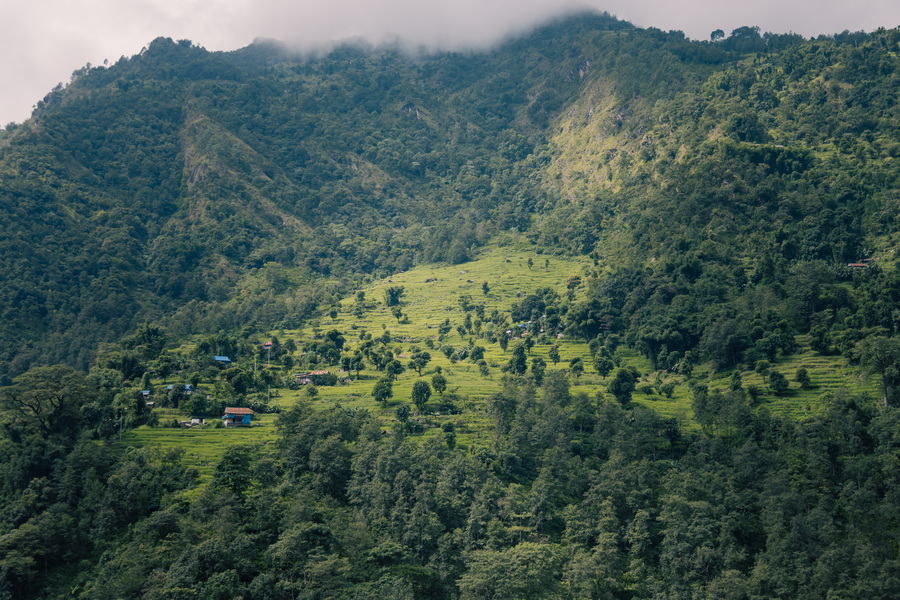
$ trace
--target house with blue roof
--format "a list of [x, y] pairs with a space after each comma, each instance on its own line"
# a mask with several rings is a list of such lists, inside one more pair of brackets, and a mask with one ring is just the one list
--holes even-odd
[[254, 414], [252, 410], [248, 408], [236, 407], [226, 407], [222, 418], [223, 422], [226, 427], [237, 426], [251, 426], [252, 415]]

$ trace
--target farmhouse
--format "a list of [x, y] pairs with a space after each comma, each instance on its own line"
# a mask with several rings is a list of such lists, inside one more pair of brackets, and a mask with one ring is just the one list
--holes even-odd
[[[190, 395], [194, 393], [194, 389], [192, 384], [183, 384], [182, 388], [185, 395]], [[164, 393], [167, 395], [175, 389], [175, 384], [168, 384], [164, 389]]]
[[295, 384], [300, 385], [313, 384], [319, 386], [333, 386], [337, 384], [337, 377], [325, 369], [308, 373], [296, 373], [291, 376]]
[[233, 426], [250, 426], [253, 413], [252, 409], [237, 407], [226, 407], [222, 418], [223, 422], [226, 427]]

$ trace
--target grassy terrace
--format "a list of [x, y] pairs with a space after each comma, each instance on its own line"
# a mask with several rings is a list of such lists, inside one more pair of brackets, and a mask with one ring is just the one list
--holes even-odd
[[[429, 380], [439, 365], [448, 382], [446, 394], [456, 396], [456, 415], [438, 409], [441, 397], [434, 392], [425, 415], [412, 414], [426, 425], [424, 436], [436, 434], [447, 420], [456, 425], [457, 445], [464, 450], [490, 441], [491, 426], [483, 408], [483, 400], [501, 388], [501, 366], [509, 361], [516, 340], [511, 340], [507, 351], [474, 336], [461, 336], [456, 329], [465, 317], [459, 299], [468, 295], [473, 305], [484, 303], [487, 316], [495, 309], [506, 314], [514, 303], [537, 288], [550, 287], [563, 296], [568, 275], [581, 274], [587, 263], [539, 255], [527, 248], [492, 247], [477, 260], [458, 266], [423, 266], [374, 282], [363, 289], [369, 307], [357, 318], [353, 298], [345, 299], [335, 319], [327, 316], [304, 330], [282, 330], [261, 334], [261, 342], [274, 333], [282, 342], [289, 338], [302, 342], [336, 328], [346, 337], [345, 351], [355, 348], [363, 331], [377, 337], [390, 331], [390, 346], [405, 366], [413, 344], [425, 349], [425, 340], [430, 338], [438, 345], [438, 326], [448, 318], [452, 328], [441, 343], [460, 348], [473, 340], [484, 348], [490, 374], [485, 378], [471, 361], [451, 362], [436, 345], [421, 376], [409, 368], [394, 381], [394, 395], [385, 408], [371, 397], [372, 388], [383, 372], [363, 369], [358, 380], [353, 372], [349, 384], [318, 388], [318, 394], [309, 400], [304, 391], [275, 390], [270, 404], [282, 409], [307, 400], [315, 408], [326, 409], [337, 405], [350, 410], [364, 409], [378, 415], [387, 430], [396, 424], [395, 410], [401, 403], [409, 403], [413, 384], [420, 379]], [[878, 382], [846, 366], [844, 358], [821, 356], [804, 347], [797, 354], [777, 359], [772, 366], [788, 378], [791, 388], [782, 397], [771, 394], [763, 377], [751, 370], [742, 373], [744, 387], [755, 386], [761, 391], [758, 404], [767, 406], [773, 414], [802, 416], [818, 409], [823, 403], [823, 394], [845, 386], [878, 398]], [[211, 427], [190, 429], [141, 427], [124, 435], [123, 444], [179, 446], [185, 450], [185, 465], [198, 468], [202, 479], [207, 481], [227, 445], [251, 444], [269, 448], [277, 438], [274, 415], [256, 415], [253, 428], [216, 429]], [[662, 414], [689, 423], [692, 419], [690, 390], [680, 375], [650, 371], [650, 362], [624, 346], [616, 354], [621, 366], [634, 365], [643, 374], [632, 399]], [[567, 368], [569, 358], [582, 357], [586, 372], [572, 382], [571, 394], [585, 393], [592, 398], [605, 391], [608, 381], [593, 371], [589, 349], [583, 340], [553, 339], [533, 347], [528, 358], [539, 356], [547, 362], [547, 370]], [[385, 290], [392, 286], [404, 287], [400, 321], [384, 303]], [[701, 365], [693, 375], [713, 387], [727, 388], [731, 373], [710, 375]], [[799, 367], [807, 368], [813, 387], [802, 391], [794, 378]], [[188, 417], [174, 409], [160, 409], [160, 423]], [[670, 381], [677, 383], [671, 399], [659, 394], [659, 386]], [[560, 362], [555, 366], [547, 354], [553, 344], [559, 344]], [[640, 389], [648, 384], [654, 388], [650, 395]], [[482, 283], [488, 282], [489, 294], [483, 294]]]
[[[215, 467], [227, 447], [235, 445], [254, 445], [264, 449], [272, 446], [277, 438], [275, 420], [275, 415], [258, 415], [253, 427], [222, 428], [206, 427], [185, 429], [141, 426], [122, 435], [122, 444], [138, 447], [151, 446], [159, 446], [165, 449], [172, 448], [181, 448], [184, 452], [182, 462], [186, 468], [196, 468], [200, 476], [200, 483], [204, 484], [210, 481]], [[177, 418], [184, 419], [184, 415], [173, 409], [160, 409], [161, 421]]]

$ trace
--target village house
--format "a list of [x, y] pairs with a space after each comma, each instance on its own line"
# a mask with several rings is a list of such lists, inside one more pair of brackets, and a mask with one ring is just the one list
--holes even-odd
[[307, 373], [296, 373], [291, 376], [294, 383], [298, 385], [305, 385], [311, 383], [318, 386], [334, 386], [337, 382], [337, 377], [326, 370], [320, 370]]
[[233, 426], [250, 426], [253, 413], [252, 409], [239, 407], [226, 407], [222, 418], [223, 422], [226, 427]]
[[[194, 393], [194, 389], [192, 384], [183, 384], [183, 390], [186, 395], [190, 395]], [[167, 395], [176, 388], [175, 387], [174, 384], [168, 384], [164, 389], [164, 393]]]

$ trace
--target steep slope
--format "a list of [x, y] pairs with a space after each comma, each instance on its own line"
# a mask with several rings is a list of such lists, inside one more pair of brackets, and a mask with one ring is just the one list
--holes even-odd
[[[80, 70], [71, 85], [47, 95], [32, 120], [5, 135], [0, 148], [0, 172], [5, 224], [2, 371], [14, 375], [33, 363], [65, 361], [86, 368], [98, 343], [117, 337], [141, 321], [181, 312], [175, 323], [213, 329], [233, 323], [227, 316], [240, 313], [245, 321], [304, 318], [287, 303], [272, 311], [273, 298], [321, 276], [400, 270], [420, 260], [462, 261], [496, 229], [524, 228], [542, 196], [526, 160], [541, 139], [542, 127], [532, 121], [546, 121], [560, 101], [533, 103], [548, 88], [556, 98], [578, 87], [556, 70], [563, 42], [551, 33], [556, 27], [542, 33], [535, 46], [521, 40], [491, 55], [411, 57], [395, 49], [338, 48], [323, 58], [298, 57], [265, 43], [231, 54], [209, 53], [186, 42], [157, 39], [139, 55], [109, 67]], [[254, 276], [268, 264], [290, 269], [290, 276], [270, 283], [264, 295], [247, 298], [246, 289], [261, 286]], [[626, 27], [610, 18], [588, 18], [580, 30]], [[517, 59], [524, 46], [532, 55], [524, 65]], [[312, 309], [322, 298], [302, 303]]]
[[[175, 335], [247, 325], [297, 324], [358, 277], [391, 273], [424, 261], [462, 262], [496, 233], [515, 229], [550, 251], [593, 254], [611, 277], [637, 278], [625, 287], [648, 290], [672, 283], [671, 296], [701, 294], [687, 315], [700, 315], [711, 302], [739, 300], [744, 280], [783, 285], [797, 261], [850, 262], [892, 243], [896, 230], [889, 218], [896, 203], [894, 170], [896, 109], [890, 92], [896, 71], [897, 32], [814, 42], [742, 28], [718, 44], [690, 42], [678, 32], [643, 31], [604, 15], [576, 15], [485, 53], [412, 55], [395, 48], [340, 47], [323, 56], [298, 56], [267, 41], [233, 53], [210, 53], [185, 41], [155, 40], [141, 54], [106, 68], [82, 69], [69, 86], [47, 95], [32, 119], [0, 139], [0, 218], [4, 226], [0, 373], [17, 374], [32, 364], [65, 361], [86, 368], [100, 342], [114, 339], [146, 320], [163, 320]], [[682, 338], [679, 352], [695, 347], [711, 320], [673, 325]], [[620, 332], [639, 335], [626, 319]], [[792, 325], [808, 329], [810, 313]], [[615, 298], [619, 312], [630, 299]]]
[[[555, 157], [541, 172], [545, 187], [562, 200], [541, 224], [541, 241], [594, 255], [603, 267], [594, 280], [595, 296], [570, 319], [574, 327], [587, 320], [610, 323], [605, 332], [625, 334], [657, 367], [672, 368], [689, 352], [722, 368], [772, 357], [775, 350], [769, 332], [815, 333], [823, 347], [849, 354], [857, 341], [876, 331], [896, 333], [898, 324], [892, 312], [898, 300], [894, 264], [897, 204], [900, 111], [895, 92], [900, 74], [897, 31], [881, 31], [859, 46], [822, 39], [775, 53], [757, 54], [729, 65], [661, 101], [653, 97], [624, 98], [610, 83], [599, 79], [568, 109], [550, 141]], [[865, 260], [868, 268], [846, 266]]]

